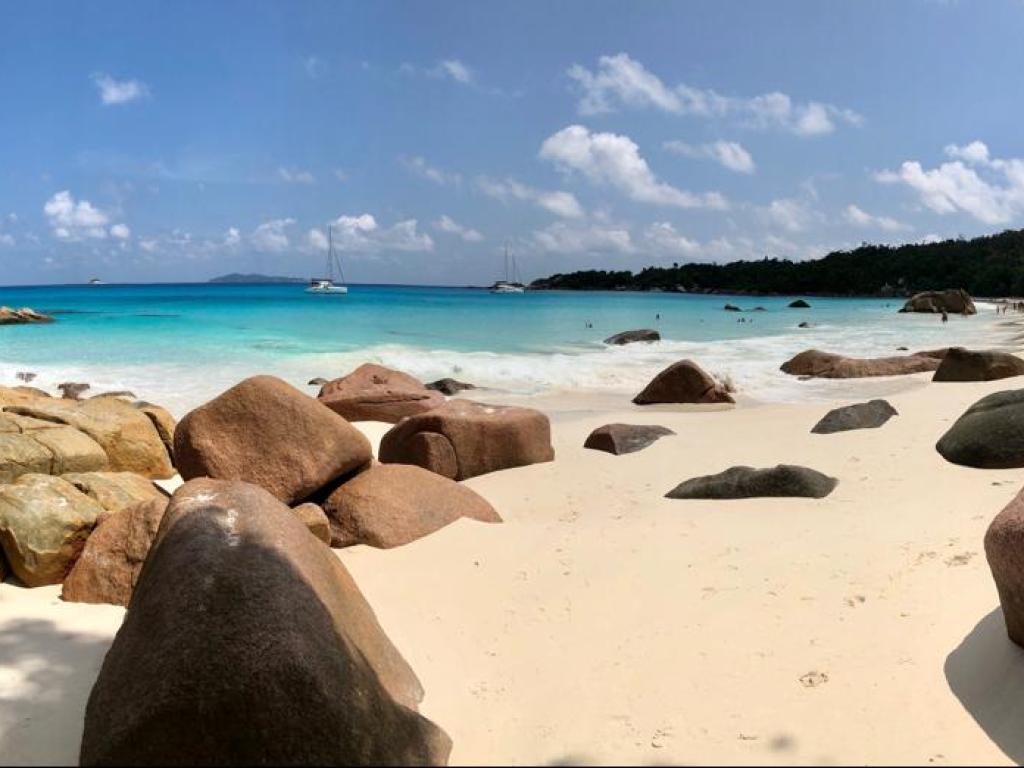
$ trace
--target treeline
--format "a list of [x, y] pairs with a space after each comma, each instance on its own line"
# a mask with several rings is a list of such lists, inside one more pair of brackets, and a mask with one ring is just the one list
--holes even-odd
[[895, 246], [865, 244], [851, 251], [836, 251], [820, 259], [798, 262], [777, 258], [719, 264], [692, 263], [667, 267], [648, 267], [639, 272], [590, 270], [554, 275], [536, 280], [530, 285], [534, 289], [675, 291], [721, 293], [807, 294], [832, 295], [906, 295], [930, 289], [963, 288], [973, 295], [983, 296], [1024, 295], [1024, 230], [1009, 230], [994, 235], [932, 243]]

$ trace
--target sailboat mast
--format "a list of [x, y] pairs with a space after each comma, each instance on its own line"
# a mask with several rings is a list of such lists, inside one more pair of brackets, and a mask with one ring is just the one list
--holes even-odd
[[329, 247], [327, 257], [327, 261], [328, 279], [333, 283], [333, 227], [330, 223], [328, 226], [328, 231]]

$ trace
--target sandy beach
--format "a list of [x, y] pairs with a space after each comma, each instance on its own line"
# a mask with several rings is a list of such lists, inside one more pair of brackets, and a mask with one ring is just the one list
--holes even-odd
[[[1024, 740], [1018, 732], [1024, 653], [1007, 640], [981, 543], [985, 527], [1024, 482], [1024, 470], [975, 470], [946, 463], [933, 448], [937, 438], [975, 399], [1014, 383], [931, 384], [927, 375], [904, 378], [889, 399], [900, 413], [882, 428], [819, 436], [808, 430], [828, 408], [821, 404], [748, 406], [725, 410], [621, 407], [590, 407], [563, 394], [533, 399], [551, 418], [557, 460], [467, 480], [505, 517], [503, 526], [463, 520], [412, 544], [388, 551], [357, 547], [337, 552], [427, 690], [421, 711], [452, 735], [452, 763], [1004, 763], [1024, 760]], [[115, 607], [62, 603], [57, 586], [26, 590], [10, 582], [0, 585], [0, 742], [4, 763], [75, 763], [86, 698], [124, 611]], [[669, 500], [662, 495], [682, 480], [739, 464], [769, 466], [782, 462], [806, 465], [839, 478], [838, 489], [825, 499], [764, 499], [720, 502]], [[640, 452], [618, 457], [581, 448], [591, 428], [613, 421], [662, 424], [678, 432]], [[375, 444], [389, 425], [366, 422], [359, 425]]]

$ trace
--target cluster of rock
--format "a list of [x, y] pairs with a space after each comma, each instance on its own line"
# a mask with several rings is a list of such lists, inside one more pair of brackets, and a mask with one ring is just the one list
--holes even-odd
[[977, 313], [976, 308], [970, 295], [962, 289], [951, 289], [942, 291], [930, 291], [918, 293], [908, 299], [899, 312], [939, 313], [972, 315]]
[[37, 323], [46, 323], [53, 322], [54, 318], [50, 316], [36, 311], [27, 307], [16, 309], [6, 306], [0, 306], [0, 325], [7, 325]]

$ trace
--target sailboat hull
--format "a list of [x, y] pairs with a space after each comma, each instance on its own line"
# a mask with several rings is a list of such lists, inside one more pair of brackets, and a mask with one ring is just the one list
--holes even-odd
[[346, 286], [330, 285], [332, 286], [312, 286], [305, 289], [305, 292], [310, 294], [335, 295], [347, 294], [348, 290]]

